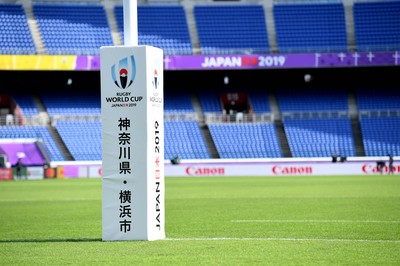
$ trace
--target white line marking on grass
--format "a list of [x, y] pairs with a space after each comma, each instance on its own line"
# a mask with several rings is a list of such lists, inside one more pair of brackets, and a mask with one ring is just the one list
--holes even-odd
[[356, 239], [330, 239], [308, 238], [167, 238], [164, 240], [169, 241], [280, 241], [303, 242], [314, 242], [318, 241], [323, 242], [348, 242], [353, 243], [357, 242], [372, 243], [400, 243], [400, 240], [378, 240]]
[[400, 221], [394, 221], [374, 220], [231, 220], [231, 222], [242, 223], [390, 223], [399, 224], [400, 222]]

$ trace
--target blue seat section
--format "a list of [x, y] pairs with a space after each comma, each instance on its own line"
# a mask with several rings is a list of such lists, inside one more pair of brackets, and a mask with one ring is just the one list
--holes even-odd
[[200, 47], [203, 54], [221, 54], [250, 53], [269, 53], [269, 45], [263, 6], [259, 5], [229, 6], [223, 6], [195, 6], [194, 11], [197, 28], [199, 37]]
[[43, 4], [33, 3], [33, 10], [48, 54], [65, 54], [98, 55], [101, 46], [112, 46], [113, 42], [107, 20], [105, 11], [101, 5], [87, 5], [65, 4]]
[[[165, 159], [169, 160], [177, 155], [183, 159], [199, 159], [210, 158], [206, 145], [201, 133], [198, 123], [195, 121], [165, 121]], [[93, 122], [69, 121], [58, 121], [55, 126], [59, 133], [75, 160], [101, 160], [101, 147], [102, 143], [101, 138], [101, 123], [98, 121]]]
[[400, 91], [394, 90], [396, 89], [391, 90], [387, 90], [377, 89], [373, 90], [363, 89], [359, 89], [357, 92], [357, 101], [359, 110], [400, 110]]
[[299, 89], [297, 90], [281, 90], [277, 92], [277, 98], [279, 106], [281, 112], [302, 112], [325, 111], [348, 111], [348, 101], [347, 94], [346, 90], [342, 89], [326, 90], [309, 90]]
[[314, 118], [310, 119], [284, 119], [284, 127], [288, 141], [293, 157], [330, 157], [333, 152], [342, 156], [355, 156], [355, 151], [350, 120], [349, 118]]
[[12, 138], [16, 139], [25, 138], [32, 138], [39, 139], [43, 140], [43, 142], [50, 156], [50, 160], [55, 161], [61, 161], [65, 160], [63, 156], [55, 142], [52, 137], [47, 127], [45, 126], [0, 126], [0, 138]]
[[41, 97], [46, 108], [50, 116], [59, 115], [101, 115], [101, 106], [100, 95], [82, 91], [78, 93], [68, 92], [62, 93], [52, 92], [42, 93]]
[[400, 117], [361, 117], [360, 122], [366, 156], [387, 156], [388, 153], [394, 156], [400, 156]]
[[22, 6], [13, 4], [0, 4], [0, 54], [36, 54], [36, 49], [28, 25], [26, 16]]
[[269, 102], [269, 98], [267, 92], [250, 92], [249, 95], [250, 101], [253, 108], [253, 112], [256, 113], [270, 113], [271, 111], [270, 105]]
[[32, 95], [19, 93], [20, 94], [12, 94], [12, 96], [16, 103], [18, 105], [24, 116], [31, 116], [38, 115], [39, 113], [39, 111], [33, 100]]
[[164, 121], [165, 129], [165, 159], [169, 160], [173, 158], [178, 155], [181, 159], [203, 159], [210, 158], [206, 144], [200, 130], [200, 128], [197, 121]]
[[[149, 45], [158, 47], [164, 50], [164, 54], [169, 55], [177, 54], [180, 55], [188, 55], [192, 54], [192, 47], [185, 13], [182, 6], [174, 5], [169, 6], [138, 6], [138, 38], [139, 45]], [[115, 14], [122, 41], [124, 40], [123, 10], [123, 6], [115, 6]]]
[[270, 123], [241, 123], [239, 124], [230, 123], [226, 124], [210, 124], [209, 127], [212, 137], [221, 158], [277, 158], [282, 157], [282, 155], [274, 125]]
[[283, 53], [290, 52], [324, 52], [347, 51], [347, 36], [346, 32], [344, 8], [342, 4], [337, 2], [333, 3], [292, 3], [288, 4], [282, 3], [275, 3], [273, 7], [277, 40], [279, 52]]
[[63, 140], [68, 149], [75, 160], [102, 160], [102, 150], [101, 127], [101, 121], [58, 121], [55, 125], [56, 128]]
[[222, 107], [218, 92], [206, 92], [202, 91], [198, 93], [200, 104], [202, 108], [203, 113], [222, 113]]
[[361, 51], [378, 50], [396, 50], [400, 48], [400, 1], [384, 1], [368, 2], [356, 1], [353, 6], [355, 35], [357, 49]]
[[191, 99], [189, 94], [185, 92], [169, 92], [165, 91], [164, 96], [164, 112], [167, 113], [191, 113], [195, 112], [195, 111], [192, 104]]

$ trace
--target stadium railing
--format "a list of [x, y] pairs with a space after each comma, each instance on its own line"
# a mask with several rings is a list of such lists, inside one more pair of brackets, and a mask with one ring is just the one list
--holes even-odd
[[359, 113], [359, 118], [364, 117], [400, 117], [400, 110], [360, 110]]
[[288, 118], [305, 118], [303, 119], [310, 118], [339, 118], [350, 117], [350, 113], [347, 111], [311, 111], [307, 112], [301, 111], [298, 111], [294, 112], [284, 112], [282, 113], [282, 117], [283, 119]]
[[253, 123], [257, 123], [263, 122], [270, 123], [274, 121], [274, 116], [272, 113], [250, 114], [244, 114], [240, 115], [236, 114], [227, 114], [209, 113], [205, 113], [205, 122], [206, 124], [217, 123], [245, 123], [249, 122]]

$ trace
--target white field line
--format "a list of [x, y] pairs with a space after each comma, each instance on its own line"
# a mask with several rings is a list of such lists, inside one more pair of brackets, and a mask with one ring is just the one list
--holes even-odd
[[166, 238], [165, 241], [279, 241], [302, 242], [340, 242], [357, 243], [361, 242], [362, 243], [399, 243], [400, 245], [400, 240], [385, 240], [351, 239], [329, 239], [309, 238]]
[[380, 220], [231, 220], [231, 222], [240, 223], [388, 223], [399, 224], [400, 222], [400, 221], [396, 221], [394, 220], [390, 221]]

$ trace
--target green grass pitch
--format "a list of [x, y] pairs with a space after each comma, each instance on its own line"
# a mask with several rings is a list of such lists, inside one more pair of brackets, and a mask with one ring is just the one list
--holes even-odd
[[166, 178], [166, 240], [153, 241], [101, 242], [101, 179], [77, 179], [0, 182], [0, 265], [168, 265], [400, 265], [400, 176], [377, 175], [373, 176], [251, 177]]

